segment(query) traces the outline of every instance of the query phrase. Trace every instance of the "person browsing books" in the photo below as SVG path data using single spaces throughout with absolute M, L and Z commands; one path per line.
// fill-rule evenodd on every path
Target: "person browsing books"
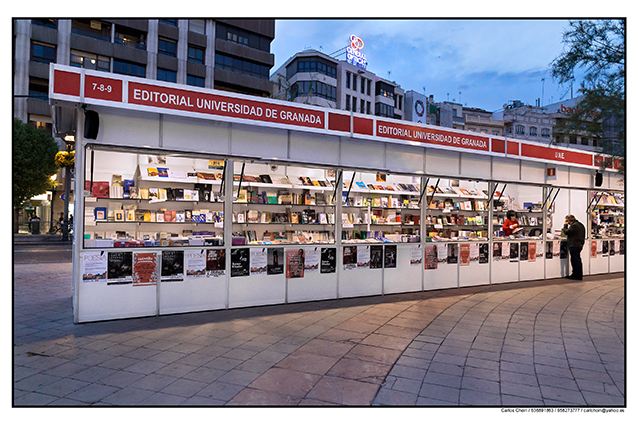
M 503 226 L 504 236 L 509 236 L 513 235 L 515 230 L 520 228 L 520 224 L 516 218 L 516 214 L 514 210 L 509 210 L 505 219 Z
M 567 277 L 570 279 L 579 280 L 583 280 L 583 273 L 582 262 L 580 254 L 585 241 L 585 230 L 584 225 L 577 220 L 574 215 L 569 214 L 565 218 L 564 226 L 562 231 L 567 238 L 567 243 L 569 250 L 569 255 L 572 268 L 572 274 Z

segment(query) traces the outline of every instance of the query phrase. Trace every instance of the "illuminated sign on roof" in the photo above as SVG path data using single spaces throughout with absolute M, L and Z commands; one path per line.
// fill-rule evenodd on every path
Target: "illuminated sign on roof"
M 362 47 L 363 49 L 364 44 L 362 39 L 355 35 L 350 36 L 351 45 L 347 47 L 346 52 L 346 61 L 361 68 L 365 69 L 367 65 L 366 55 L 361 52 Z

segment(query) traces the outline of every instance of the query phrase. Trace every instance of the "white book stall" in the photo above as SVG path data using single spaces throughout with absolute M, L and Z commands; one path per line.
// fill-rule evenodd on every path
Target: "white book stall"
M 75 210 L 84 212 L 83 220 L 77 220 L 74 236 L 73 301 L 75 323 L 125 318 L 443 289 L 563 277 L 570 273 L 565 239 L 560 233 L 565 214 L 574 214 L 588 228 L 587 243 L 582 255 L 586 275 L 624 271 L 624 187 L 615 168 L 603 170 L 602 186 L 595 186 L 596 156 L 587 152 L 367 115 L 51 64 L 50 102 L 58 108 L 77 108 Z M 522 228 L 515 235 L 503 235 L 503 221 L 508 210 L 515 211 Z

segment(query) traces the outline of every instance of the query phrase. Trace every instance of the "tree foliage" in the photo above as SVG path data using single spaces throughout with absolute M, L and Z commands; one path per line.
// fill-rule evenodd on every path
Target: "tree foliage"
M 49 178 L 60 170 L 55 164 L 55 156 L 59 149 L 58 145 L 49 133 L 41 129 L 36 128 L 23 122 L 19 118 L 14 118 L 13 127 L 13 204 L 14 208 L 19 208 L 30 198 L 53 188 L 57 184 Z
M 564 87 L 570 87 L 582 73 L 582 79 L 579 91 L 583 98 L 575 109 L 568 114 L 567 119 L 558 124 L 555 132 L 570 134 L 586 134 L 596 137 L 602 141 L 603 152 L 622 159 L 624 169 L 625 143 L 625 89 L 626 20 L 579 20 L 570 22 L 563 35 L 564 51 L 550 65 L 552 77 Z

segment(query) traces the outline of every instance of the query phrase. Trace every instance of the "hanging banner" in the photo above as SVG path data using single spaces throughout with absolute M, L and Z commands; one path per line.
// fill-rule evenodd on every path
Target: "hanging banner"
M 99 252 L 85 252 L 82 257 L 83 271 L 83 282 L 105 282 L 107 279 L 107 254 L 103 251 Z
M 510 262 L 517 262 L 519 258 L 519 244 L 514 242 L 510 244 L 509 256 Z
M 494 261 L 498 261 L 502 259 L 502 243 L 500 242 L 494 242 L 493 247 L 493 259 Z
M 529 242 L 528 251 L 528 261 L 531 262 L 535 262 L 536 260 L 537 255 L 536 254 L 536 242 Z
M 488 264 L 489 262 L 489 244 L 487 243 L 481 243 L 479 246 L 479 264 Z
M 470 253 L 469 258 L 470 262 L 478 262 L 479 258 L 479 244 L 477 243 L 472 243 L 468 245 L 470 249 L 469 255 Z
M 441 263 L 447 263 L 448 252 L 447 245 L 448 244 L 438 244 L 436 246 L 438 258 L 438 262 Z
M 223 249 L 207 249 L 206 266 L 206 272 L 207 276 L 212 277 L 219 277 L 225 275 L 226 259 L 225 255 L 226 251 Z
M 461 266 L 469 266 L 470 262 L 470 244 L 469 244 L 461 243 L 463 244 L 459 244 L 459 259 L 460 257 L 459 264 Z
M 528 261 L 529 249 L 528 242 L 520 242 L 520 261 Z
M 510 258 L 510 242 L 503 242 L 502 245 L 501 254 L 501 258 L 505 260 Z
M 157 252 L 133 252 L 133 269 L 132 280 L 133 286 L 149 286 L 156 285 L 158 281 L 158 268 L 159 264 Z

